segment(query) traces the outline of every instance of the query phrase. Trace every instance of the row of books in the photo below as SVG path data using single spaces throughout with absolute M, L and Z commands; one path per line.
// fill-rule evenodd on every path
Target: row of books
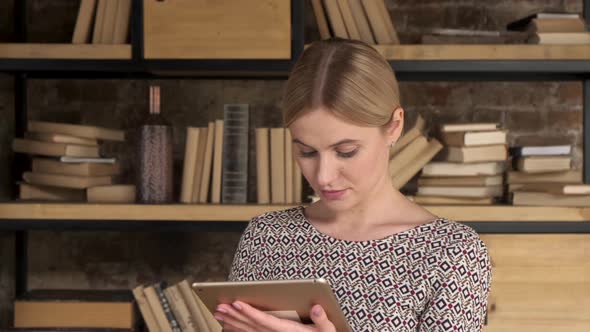
M 71 43 L 78 44 L 85 44 L 90 42 L 93 44 L 124 44 L 128 42 L 130 20 L 131 14 L 132 0 L 81 0 L 78 14 Z
M 311 1 L 321 39 L 327 39 L 331 37 L 336 37 L 360 40 L 369 44 L 399 44 L 399 39 L 393 24 L 389 13 L 383 0 L 313 0 Z
M 124 142 L 124 131 L 92 126 L 35 121 L 30 121 L 24 138 L 14 138 L 12 147 L 15 152 L 33 156 L 31 170 L 23 173 L 23 182 L 19 184 L 20 188 L 19 198 L 25 200 L 34 200 L 108 202 L 135 202 L 135 185 L 117 184 L 115 180 L 121 171 L 119 163 L 113 158 L 102 158 L 100 154 L 101 145 L 104 140 Z
M 187 132 L 180 201 L 184 203 L 210 203 L 243 204 L 248 202 L 248 167 L 250 126 L 249 125 L 248 104 L 225 104 L 224 109 L 224 119 L 210 122 L 206 128 L 188 127 Z M 257 204 L 301 204 L 302 182 L 301 172 L 293 157 L 290 132 L 284 128 L 255 128 L 256 179 Z

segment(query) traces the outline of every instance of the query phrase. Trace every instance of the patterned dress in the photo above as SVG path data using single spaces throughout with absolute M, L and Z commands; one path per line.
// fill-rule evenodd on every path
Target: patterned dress
M 305 217 L 302 206 L 282 211 L 270 212 L 253 218 L 242 236 L 228 278 L 233 281 L 323 278 L 329 282 L 353 331 L 460 331 L 469 332 L 482 330 L 491 282 L 491 266 L 487 248 L 475 231 L 468 226 L 441 218 L 379 240 L 359 241 L 340 240 L 319 232 Z

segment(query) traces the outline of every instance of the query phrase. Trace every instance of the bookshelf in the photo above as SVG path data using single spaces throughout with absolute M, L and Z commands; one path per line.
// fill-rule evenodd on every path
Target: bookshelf
M 0 46 L 0 59 L 56 59 L 73 60 L 77 59 L 84 60 L 131 60 L 131 45 L 126 44 L 122 45 L 92 44 L 68 44 L 14 43 L 2 43 Z

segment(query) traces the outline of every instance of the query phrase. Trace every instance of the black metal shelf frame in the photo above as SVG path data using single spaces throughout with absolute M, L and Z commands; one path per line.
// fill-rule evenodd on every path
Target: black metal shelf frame
M 145 60 L 144 55 L 143 24 L 143 0 L 132 0 L 131 40 L 132 56 L 131 60 L 66 60 L 44 59 L 3 59 L 0 63 L 0 72 L 14 73 L 15 135 L 20 138 L 26 130 L 27 120 L 27 79 L 34 78 L 116 78 L 128 79 L 171 78 L 176 79 L 180 77 L 160 76 L 153 72 L 180 71 L 186 72 L 199 71 L 215 72 L 213 77 L 234 78 L 245 78 L 238 72 L 257 72 L 270 79 L 284 78 L 304 47 L 304 5 L 302 0 L 291 0 L 292 42 L 292 58 L 288 60 Z M 590 183 L 590 64 L 590 60 L 551 60 L 545 61 L 499 60 L 389 61 L 400 80 L 407 81 L 528 81 L 551 80 L 577 80 L 583 82 L 583 109 L 584 183 Z M 15 279 L 16 293 L 21 294 L 27 290 L 28 231 L 39 230 L 88 231 L 242 231 L 247 222 L 191 222 L 170 220 L 166 221 L 96 221 L 80 223 L 75 220 L 18 220 L 1 220 L 0 231 L 15 231 L 16 275 Z M 465 222 L 481 233 L 511 234 L 516 233 L 590 233 L 590 222 L 480 222 Z M 14 5 L 14 19 L 15 33 L 18 42 L 26 42 L 27 0 L 15 0 Z M 27 166 L 27 159 L 16 154 L 13 166 L 13 178 L 18 179 Z M 583 17 L 590 17 L 590 0 L 584 0 Z M 203 78 L 203 76 L 179 76 L 185 78 Z

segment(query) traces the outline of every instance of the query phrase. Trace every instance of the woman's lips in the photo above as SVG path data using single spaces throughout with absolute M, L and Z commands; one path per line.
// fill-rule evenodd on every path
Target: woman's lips
M 346 193 L 347 189 L 342 189 L 344 190 L 321 190 L 322 196 L 329 200 L 336 200 L 341 199 L 344 195 Z

